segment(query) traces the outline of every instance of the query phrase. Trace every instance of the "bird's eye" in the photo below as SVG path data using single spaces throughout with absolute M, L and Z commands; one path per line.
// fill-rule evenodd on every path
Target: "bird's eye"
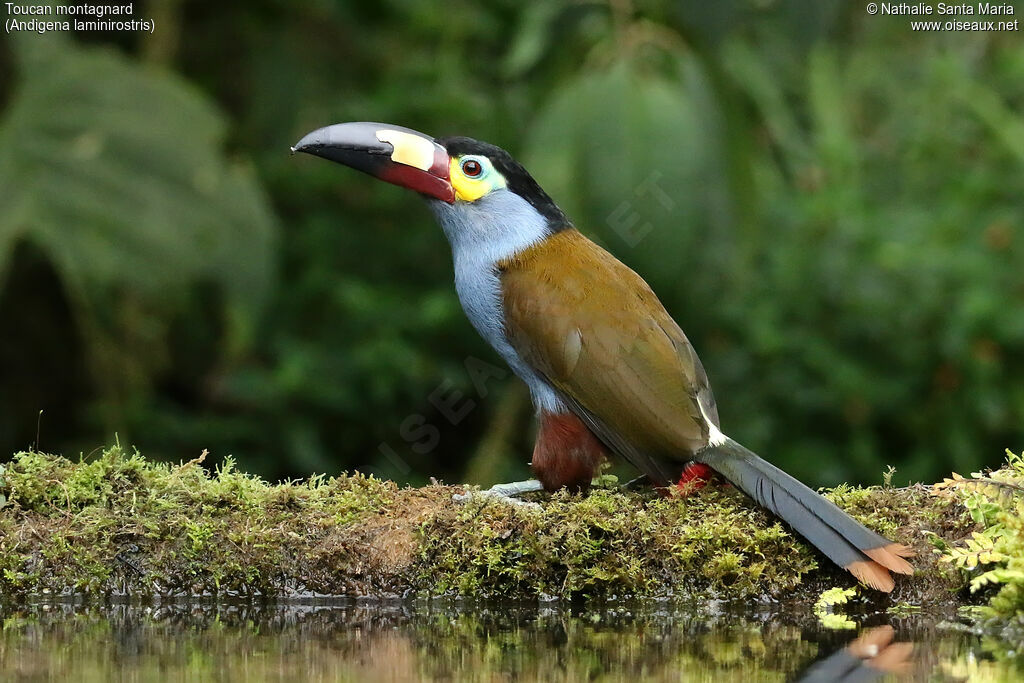
M 468 177 L 474 178 L 480 176 L 483 170 L 482 166 L 479 161 L 472 159 L 464 160 L 461 165 L 462 172 Z

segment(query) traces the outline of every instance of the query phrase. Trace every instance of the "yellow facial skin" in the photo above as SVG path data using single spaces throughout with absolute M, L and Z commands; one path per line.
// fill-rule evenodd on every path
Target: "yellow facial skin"
M 486 157 L 471 155 L 465 155 L 451 160 L 449 169 L 450 179 L 458 201 L 474 202 L 494 190 L 507 187 L 505 178 L 494 168 Z M 474 177 L 467 175 L 462 168 L 467 160 L 477 161 L 482 171 Z

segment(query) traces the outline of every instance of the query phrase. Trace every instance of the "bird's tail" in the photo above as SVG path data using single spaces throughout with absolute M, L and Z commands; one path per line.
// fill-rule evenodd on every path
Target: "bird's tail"
M 905 558 L 914 554 L 911 548 L 890 541 L 860 524 L 831 502 L 783 471 L 728 437 L 723 444 L 709 446 L 697 453 L 694 459 L 711 467 L 756 501 L 787 523 L 836 564 L 851 572 L 862 583 L 881 591 L 890 592 L 895 585 L 889 571 L 903 574 L 913 574 L 913 568 Z

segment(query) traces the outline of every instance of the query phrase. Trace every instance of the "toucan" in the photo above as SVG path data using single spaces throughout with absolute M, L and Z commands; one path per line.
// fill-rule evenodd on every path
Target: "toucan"
M 704 369 L 691 343 L 645 281 L 604 249 L 583 235 L 520 163 L 502 148 L 467 137 L 432 137 L 404 127 L 374 122 L 351 122 L 326 126 L 304 136 L 291 150 L 329 159 L 422 194 L 432 209 L 452 248 L 456 292 L 469 321 L 528 387 L 539 423 L 531 464 L 534 490 L 586 490 L 608 453 L 624 458 L 660 487 L 713 470 L 791 526 L 832 561 L 869 587 L 889 593 L 895 585 L 889 571 L 912 575 L 911 550 L 868 529 L 825 498 L 721 432 L 716 402 Z

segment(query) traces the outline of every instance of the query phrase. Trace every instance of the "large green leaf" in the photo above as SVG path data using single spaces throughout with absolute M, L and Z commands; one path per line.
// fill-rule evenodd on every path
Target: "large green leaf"
M 219 282 L 239 306 L 251 308 L 259 303 L 266 289 L 275 223 L 259 186 L 245 169 L 226 160 L 223 153 L 224 119 L 202 94 L 171 74 L 138 66 L 111 49 L 81 48 L 63 39 L 34 37 L 12 41 L 20 82 L 0 127 L 0 183 L 4 198 L 0 206 L 0 277 L 15 241 L 25 238 L 48 253 L 70 286 L 91 288 L 120 284 L 159 298 L 198 278 Z
M 248 169 L 224 157 L 225 119 L 202 93 L 172 74 L 135 63 L 114 50 L 80 46 L 56 36 L 33 36 L 10 41 L 17 64 L 18 83 L 0 127 L 0 284 L 8 270 L 15 245 L 28 241 L 47 256 L 58 274 L 95 349 L 117 363 L 109 346 L 125 349 L 124 337 L 134 335 L 136 348 L 160 341 L 168 314 L 198 282 L 221 289 L 236 344 L 263 300 L 272 274 L 271 257 L 276 225 L 267 201 Z M 153 325 L 157 331 L 138 339 L 139 331 Z
M 583 231 L 603 241 L 614 252 L 657 283 L 667 286 L 698 257 L 692 244 L 722 223 L 723 207 L 728 204 L 726 183 L 722 180 L 720 134 L 715 103 L 702 70 L 693 58 L 685 55 L 677 57 L 677 80 L 625 57 L 604 68 L 588 70 L 563 87 L 541 111 L 531 131 L 527 152 L 528 164 L 543 185 Z

